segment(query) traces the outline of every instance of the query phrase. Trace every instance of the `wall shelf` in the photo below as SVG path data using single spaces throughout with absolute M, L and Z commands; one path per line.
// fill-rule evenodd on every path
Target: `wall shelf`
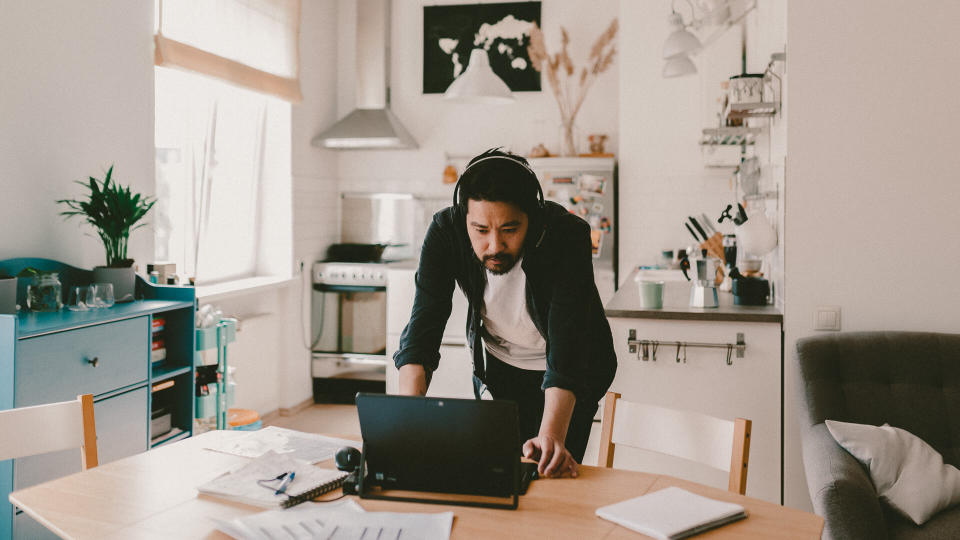
M 702 146 L 733 146 L 754 145 L 756 142 L 756 136 L 764 131 L 760 128 L 742 127 L 722 127 L 718 128 L 703 128 L 701 138 L 699 144 Z
M 779 111 L 779 102 L 760 102 L 758 103 L 731 103 L 725 115 L 728 120 L 752 118 L 764 118 L 773 117 L 777 115 Z

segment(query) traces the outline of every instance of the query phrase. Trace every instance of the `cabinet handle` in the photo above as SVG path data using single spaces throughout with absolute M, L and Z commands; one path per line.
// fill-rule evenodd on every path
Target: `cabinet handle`
M 99 357 L 95 357 L 91 359 L 87 359 L 87 362 L 93 366 L 94 368 L 98 367 L 99 363 Z

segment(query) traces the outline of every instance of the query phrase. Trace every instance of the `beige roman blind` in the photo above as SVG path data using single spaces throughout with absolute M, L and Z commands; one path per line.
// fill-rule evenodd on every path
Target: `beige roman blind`
M 207 75 L 253 90 L 275 96 L 291 102 L 302 101 L 299 79 L 299 50 L 300 0 L 157 0 L 157 32 L 155 36 L 155 65 L 183 69 Z

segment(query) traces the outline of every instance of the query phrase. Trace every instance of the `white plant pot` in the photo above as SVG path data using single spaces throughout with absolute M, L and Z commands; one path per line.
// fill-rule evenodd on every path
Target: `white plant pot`
M 135 284 L 135 273 L 133 267 L 121 268 L 114 268 L 98 266 L 93 269 L 93 279 L 95 283 L 111 283 L 113 286 L 114 295 L 116 303 L 127 302 L 134 300 Z
M 0 314 L 17 314 L 17 309 L 16 301 L 17 293 L 17 287 L 18 281 L 16 277 L 12 278 L 0 279 Z

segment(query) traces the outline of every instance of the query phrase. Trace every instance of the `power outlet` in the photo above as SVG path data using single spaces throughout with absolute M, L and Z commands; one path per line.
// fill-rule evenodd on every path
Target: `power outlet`
M 840 306 L 818 306 L 815 311 L 814 316 L 814 330 L 823 331 L 841 331 L 841 310 Z

